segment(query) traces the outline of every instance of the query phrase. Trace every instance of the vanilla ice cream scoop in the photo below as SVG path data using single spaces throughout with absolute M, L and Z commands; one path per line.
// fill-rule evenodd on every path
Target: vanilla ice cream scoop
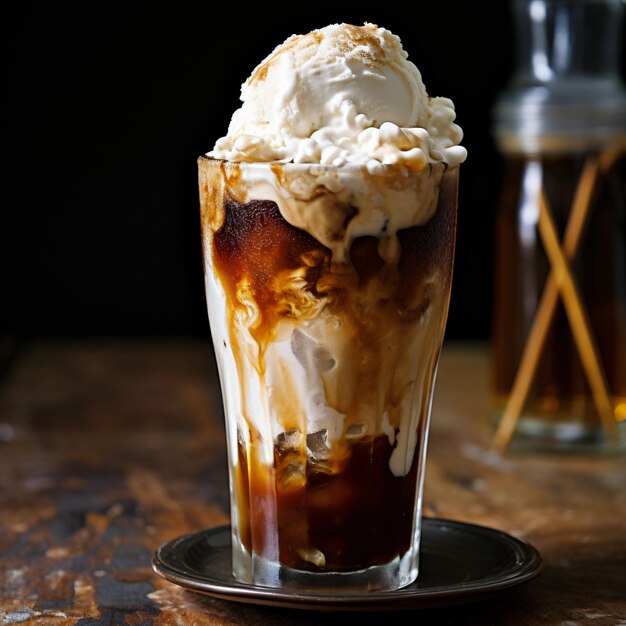
M 242 107 L 234 113 L 226 136 L 218 140 L 210 156 L 233 161 L 292 161 L 296 163 L 314 163 L 340 166 L 346 163 L 366 164 L 372 174 L 385 165 L 400 163 L 419 170 L 431 160 L 455 165 L 465 160 L 466 150 L 458 145 L 462 138 L 462 130 L 454 123 L 455 113 L 453 102 L 445 98 L 429 98 L 418 70 L 408 59 L 399 38 L 386 29 L 370 24 L 359 26 L 336 24 L 302 35 L 293 35 L 273 51 L 254 71 L 241 90 Z

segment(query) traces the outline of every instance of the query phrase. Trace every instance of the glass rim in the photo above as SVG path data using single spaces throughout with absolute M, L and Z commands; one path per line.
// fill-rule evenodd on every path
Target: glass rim
M 257 161 L 236 161 L 214 157 L 206 153 L 197 156 L 197 162 L 206 162 L 223 163 L 227 166 L 236 166 L 260 170 L 269 170 L 277 168 L 302 172 L 306 171 L 314 174 L 319 173 L 330 172 L 359 173 L 363 172 L 368 173 L 367 163 L 355 163 L 347 162 L 341 165 L 314 163 L 295 163 L 291 160 Z M 439 166 L 443 168 L 443 172 L 457 170 L 462 164 L 455 164 L 451 165 L 444 161 L 429 161 L 421 168 L 415 171 L 402 163 L 392 164 L 381 164 L 385 172 L 389 172 L 403 168 L 414 174 L 418 174 L 425 171 L 431 171 Z

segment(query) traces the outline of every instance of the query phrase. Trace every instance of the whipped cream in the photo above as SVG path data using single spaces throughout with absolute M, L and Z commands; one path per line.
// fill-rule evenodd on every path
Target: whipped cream
M 418 171 L 430 163 L 442 162 L 454 166 L 464 162 L 468 152 L 459 144 L 463 136 L 461 128 L 454 122 L 456 115 L 453 102 L 447 98 L 429 98 L 418 69 L 408 58 L 399 38 L 388 30 L 367 23 L 362 26 L 336 24 L 302 35 L 292 35 L 258 65 L 241 89 L 242 106 L 233 115 L 226 136 L 218 140 L 208 156 L 226 160 L 244 162 L 275 161 L 342 166 L 349 163 L 365 165 L 370 174 L 382 173 L 387 165 L 401 165 Z

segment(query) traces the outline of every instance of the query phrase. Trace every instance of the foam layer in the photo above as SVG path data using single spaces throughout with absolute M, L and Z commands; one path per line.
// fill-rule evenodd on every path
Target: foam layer
M 436 210 L 440 183 L 445 167 L 440 163 L 415 172 L 403 166 L 384 166 L 375 174 L 370 174 L 367 166 L 345 165 L 341 167 L 287 164 L 283 165 L 250 164 L 239 170 L 237 188 L 238 198 L 244 200 L 272 200 L 276 203 L 284 219 L 293 226 L 304 230 L 332 251 L 332 263 L 338 264 L 347 262 L 351 243 L 359 237 L 372 236 L 378 238 L 377 253 L 388 263 L 396 262 L 400 251 L 396 234 L 402 229 L 426 223 Z

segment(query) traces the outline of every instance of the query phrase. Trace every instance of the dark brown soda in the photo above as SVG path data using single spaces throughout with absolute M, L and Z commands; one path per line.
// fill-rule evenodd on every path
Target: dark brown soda
M 287 451 L 275 442 L 273 466 L 260 461 L 258 446 L 260 436 L 249 423 L 249 432 L 238 440 L 238 457 L 234 483 L 240 539 L 247 551 L 293 568 L 311 571 L 352 571 L 386 563 L 406 553 L 412 545 L 419 471 L 427 412 L 424 408 L 416 421 L 417 441 L 412 463 L 404 476 L 394 476 L 389 465 L 394 446 L 386 435 L 375 433 L 354 438 L 342 437 L 330 452 L 330 460 L 317 460 L 301 450 Z M 399 260 L 392 264 L 384 262 L 378 254 L 378 237 L 359 237 L 350 246 L 349 261 L 340 267 L 332 265 L 332 252 L 307 233 L 287 223 L 275 202 L 266 200 L 239 201 L 225 192 L 220 227 L 212 230 L 203 222 L 204 236 L 211 236 L 214 269 L 226 292 L 228 316 L 240 305 L 238 291 L 244 283 L 260 312 L 250 332 L 262 352 L 273 339 L 277 323 L 292 315 L 281 300 L 280 277 L 304 268 L 304 291 L 316 298 L 324 298 L 332 312 L 356 330 L 355 340 L 371 348 L 374 354 L 385 346 L 379 345 L 380 327 L 355 307 L 353 296 L 374 280 L 386 286 L 384 298 L 373 308 L 387 323 L 408 331 L 423 320 L 424 309 L 430 307 L 429 286 L 435 275 L 442 283 L 433 313 L 433 332 L 443 332 L 452 273 L 456 215 L 457 176 L 444 176 L 438 209 L 426 224 L 398 232 L 401 249 Z M 361 373 L 356 385 L 365 388 L 377 381 L 377 361 L 373 358 L 353 366 Z M 323 554 L 323 561 L 316 561 L 314 553 Z M 348 423 L 359 421 L 347 414 Z M 232 340 L 234 352 L 240 348 Z
M 496 225 L 495 291 L 494 295 L 492 379 L 494 392 L 504 398 L 510 392 L 550 267 L 538 230 L 527 229 L 523 235 L 525 203 L 537 203 L 524 195 L 523 182 L 529 166 L 539 171 L 561 238 L 569 219 L 574 192 L 587 154 L 573 154 L 530 159 L 508 155 Z M 626 414 L 626 329 L 626 160 L 623 155 L 607 171 L 600 174 L 583 235 L 572 266 L 589 319 L 609 388 L 613 396 L 617 419 L 621 410 Z M 551 419 L 598 423 L 595 407 L 562 301 L 559 296 L 558 304 L 537 369 L 525 414 Z
M 306 464 L 306 481 L 298 485 L 282 485 L 281 481 L 255 481 L 259 471 L 252 473 L 253 480 L 249 483 L 245 448 L 240 445 L 240 463 L 238 467 L 239 501 L 239 520 L 242 542 L 248 551 L 263 555 L 266 550 L 263 532 L 253 537 L 250 531 L 249 509 L 254 508 L 255 514 L 269 502 L 276 507 L 278 522 L 277 530 L 280 562 L 289 567 L 313 571 L 351 571 L 389 562 L 398 555 L 403 555 L 411 546 L 417 482 L 417 460 L 421 451 L 418 446 L 410 472 L 405 476 L 397 477 L 392 474 L 388 466 L 392 448 L 386 435 L 350 444 L 344 467 L 338 473 L 329 473 L 311 463 Z M 324 554 L 325 562 L 322 568 L 302 558 L 300 552 L 308 546 L 313 546 Z M 277 473 L 284 461 L 277 449 L 275 455 L 275 466 Z

